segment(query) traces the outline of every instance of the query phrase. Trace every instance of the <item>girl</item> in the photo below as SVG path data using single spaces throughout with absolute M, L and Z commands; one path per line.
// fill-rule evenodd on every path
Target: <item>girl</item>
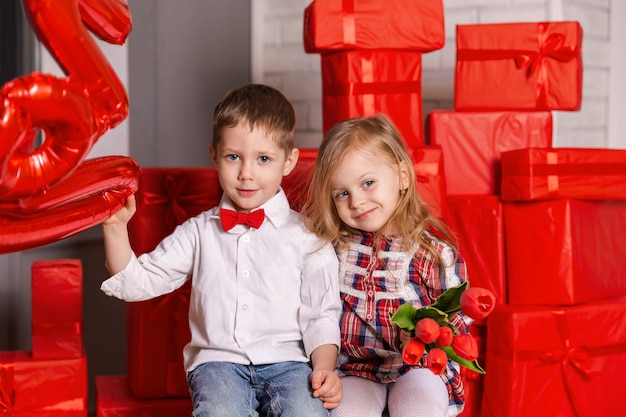
M 437 376 L 426 368 L 403 363 L 400 344 L 408 338 L 391 320 L 391 315 L 405 301 L 417 307 L 429 305 L 446 289 L 460 284 L 467 279 L 465 263 L 458 255 L 448 228 L 430 214 L 417 193 L 412 159 L 399 132 L 387 117 L 377 115 L 372 117 L 349 119 L 336 124 L 326 135 L 320 146 L 308 201 L 304 209 L 310 229 L 334 244 L 340 263 L 339 277 L 342 302 L 341 332 L 342 340 L 341 352 L 338 358 L 338 372 L 342 377 L 344 394 L 342 403 L 332 411 L 332 417 L 380 417 L 387 407 L 390 416 L 439 417 L 458 415 L 463 409 L 464 397 L 458 366 L 449 361 L 445 372 Z M 460 313 L 452 321 L 461 332 L 466 332 L 471 320 Z

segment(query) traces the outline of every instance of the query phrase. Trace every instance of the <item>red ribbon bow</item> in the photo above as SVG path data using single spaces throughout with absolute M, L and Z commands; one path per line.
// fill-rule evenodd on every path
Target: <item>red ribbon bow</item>
M 220 211 L 220 217 L 224 231 L 227 231 L 231 229 L 237 224 L 244 224 L 254 228 L 259 228 L 263 222 L 265 217 L 263 208 L 248 213 L 242 212 L 238 212 L 231 210 L 222 208 Z

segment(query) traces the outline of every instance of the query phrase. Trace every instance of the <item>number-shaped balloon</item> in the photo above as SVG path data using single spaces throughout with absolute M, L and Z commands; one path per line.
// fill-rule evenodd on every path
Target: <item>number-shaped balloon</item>
M 84 161 L 87 154 L 102 135 L 122 122 L 128 116 L 128 99 L 123 86 L 89 31 L 106 42 L 123 44 L 132 27 L 128 5 L 124 0 L 22 0 L 24 11 L 37 37 L 48 50 L 67 76 L 59 77 L 36 72 L 16 78 L 4 85 L 0 91 L 0 253 L 33 247 L 74 234 L 103 220 L 122 205 L 125 197 L 136 190 L 140 170 L 133 159 L 121 157 Z M 44 131 L 44 142 L 36 148 L 34 141 L 39 131 Z M 88 177 L 97 177 L 98 187 Z M 120 170 L 126 173 L 122 180 Z

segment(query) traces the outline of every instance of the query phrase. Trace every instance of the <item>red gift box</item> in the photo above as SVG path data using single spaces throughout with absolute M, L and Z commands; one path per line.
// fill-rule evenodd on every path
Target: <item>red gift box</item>
M 502 204 L 497 196 L 491 195 L 447 196 L 447 212 L 445 219 L 448 225 L 457 235 L 460 255 L 465 259 L 471 286 L 486 288 L 492 291 L 496 298 L 496 305 L 507 303 L 506 278 L 506 268 L 504 242 L 504 229 Z
M 529 147 L 552 147 L 553 124 L 551 112 L 459 112 L 439 110 L 429 113 L 429 143 L 441 145 L 443 151 L 447 193 L 451 195 L 472 194 L 500 194 L 500 160 L 502 152 Z
M 32 296 L 32 358 L 37 359 L 56 359 L 79 358 L 83 356 L 82 307 L 83 286 L 82 265 L 79 259 L 60 259 L 47 261 L 35 261 L 31 266 Z
M 484 375 L 471 370 L 463 366 L 459 369 L 463 385 L 465 396 L 465 402 L 463 411 L 457 417 L 481 417 L 482 401 L 482 397 L 484 382 Z M 479 355 L 477 360 L 481 367 L 487 371 L 485 352 L 486 352 L 486 324 L 472 324 L 469 329 L 470 332 L 477 342 Z
M 439 0 L 415 0 L 399 2 L 391 2 L 384 0 L 315 0 L 305 9 L 303 38 L 305 51 L 309 53 L 320 53 L 353 49 L 394 49 L 430 51 L 442 48 L 445 42 L 443 1 Z
M 624 415 L 623 389 L 619 381 L 621 370 L 626 369 L 626 299 L 621 298 L 569 307 L 513 306 L 498 306 L 488 319 L 487 361 L 489 368 L 485 376 L 482 413 L 484 417 L 550 417 L 619 416 Z
M 379 113 L 384 113 L 393 121 L 409 146 L 423 146 L 421 81 L 422 57 L 420 52 L 369 50 L 354 50 L 321 55 L 322 72 L 323 128 L 325 133 L 335 124 L 344 119 L 362 116 L 369 116 Z
M 461 367 L 461 378 L 463 383 L 463 387 L 465 395 L 465 402 L 463 411 L 457 417 L 481 417 L 482 403 L 482 398 L 484 387 L 484 375 L 479 374 L 464 367 Z M 485 360 L 484 356 L 479 356 L 477 360 L 484 369 L 485 367 Z
M 317 148 L 311 148 L 309 149 L 303 148 L 299 150 L 299 157 L 297 165 L 289 175 L 283 178 L 281 186 L 282 186 L 288 199 L 292 209 L 299 211 L 306 200 L 308 191 L 316 161 L 318 150 Z
M 438 217 L 442 216 L 446 206 L 446 197 L 445 180 L 443 166 L 443 157 L 441 148 L 437 146 L 427 146 L 423 147 L 409 147 L 408 149 L 413 160 L 414 169 L 416 177 L 416 188 L 420 197 L 432 214 Z
M 599 202 L 567 199 L 527 203 L 504 203 L 505 243 L 507 260 L 508 300 L 510 304 L 570 305 L 626 295 L 626 247 L 623 236 L 626 231 L 626 202 L 610 201 Z
M 15 417 L 87 417 L 87 371 L 86 358 L 34 360 L 29 352 L 23 351 L 2 351 L 0 355 L 0 416 Z
M 626 150 L 570 148 L 530 148 L 505 152 L 501 155 L 502 171 L 502 179 L 501 198 L 505 201 L 524 201 L 550 199 L 565 197 L 592 200 L 626 200 Z
M 163 397 L 189 397 L 188 388 L 182 353 L 184 346 L 190 339 L 188 320 L 189 295 L 191 286 L 189 281 L 176 291 L 147 301 L 127 303 L 127 372 L 131 392 L 138 400 Z M 129 223 L 128 228 L 132 247 L 136 254 L 150 251 L 180 223 L 218 204 L 222 194 L 216 170 L 212 168 L 143 168 L 136 197 L 138 210 Z
M 459 110 L 580 110 L 582 90 L 582 64 L 581 45 L 583 35 L 581 25 L 574 21 L 555 22 L 457 25 L 456 40 L 456 60 L 454 109 Z
M 129 390 L 128 383 L 126 376 L 106 376 L 96 375 L 95 380 L 96 410 L 96 417 L 189 417 L 192 412 L 192 404 L 189 398 L 185 399 L 181 398 L 144 400 L 140 400 L 133 398 Z

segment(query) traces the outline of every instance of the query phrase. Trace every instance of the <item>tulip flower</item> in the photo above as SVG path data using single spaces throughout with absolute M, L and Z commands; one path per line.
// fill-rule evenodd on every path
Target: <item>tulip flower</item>
M 438 346 L 443 347 L 451 345 L 454 336 L 453 332 L 451 328 L 446 326 L 441 326 L 439 336 L 435 342 Z
M 456 325 L 455 315 L 463 313 L 476 321 L 483 319 L 495 309 L 495 295 L 487 289 L 477 287 L 469 288 L 469 283 L 465 281 L 455 287 L 447 288 L 431 305 L 416 307 L 409 303 L 402 303 L 390 318 L 403 332 L 415 334 L 404 346 L 403 353 L 403 360 L 410 365 L 417 365 L 426 351 L 426 357 L 423 362 L 424 366 L 428 366 L 435 372 L 443 372 L 448 360 L 452 361 L 478 374 L 485 374 L 484 370 L 477 361 L 478 349 L 476 341 L 470 333 L 453 336 L 460 330 Z M 437 363 L 444 363 L 439 368 Z M 445 355 L 443 359 L 441 353 Z
M 477 343 L 473 336 L 468 333 L 455 336 L 452 342 L 452 348 L 455 353 L 460 357 L 469 361 L 473 361 L 477 359 L 478 355 L 478 348 Z
M 495 307 L 496 302 L 495 295 L 489 290 L 485 288 L 475 287 L 470 287 L 461 294 L 460 299 L 460 303 L 461 309 L 466 315 L 475 320 L 478 321 L 483 319 L 492 312 Z
M 448 358 L 446 353 L 442 349 L 438 348 L 431 348 L 426 357 L 425 366 L 431 370 L 435 375 L 439 375 L 445 370 L 447 366 L 447 362 Z
M 410 338 L 405 344 L 402 351 L 402 356 L 404 362 L 411 365 L 415 365 L 419 363 L 424 353 L 425 349 L 425 345 L 421 341 L 416 338 Z
M 420 339 L 423 343 L 428 344 L 435 342 L 439 336 L 440 332 L 440 325 L 434 319 L 430 318 L 422 318 L 416 323 L 415 328 L 415 336 Z

